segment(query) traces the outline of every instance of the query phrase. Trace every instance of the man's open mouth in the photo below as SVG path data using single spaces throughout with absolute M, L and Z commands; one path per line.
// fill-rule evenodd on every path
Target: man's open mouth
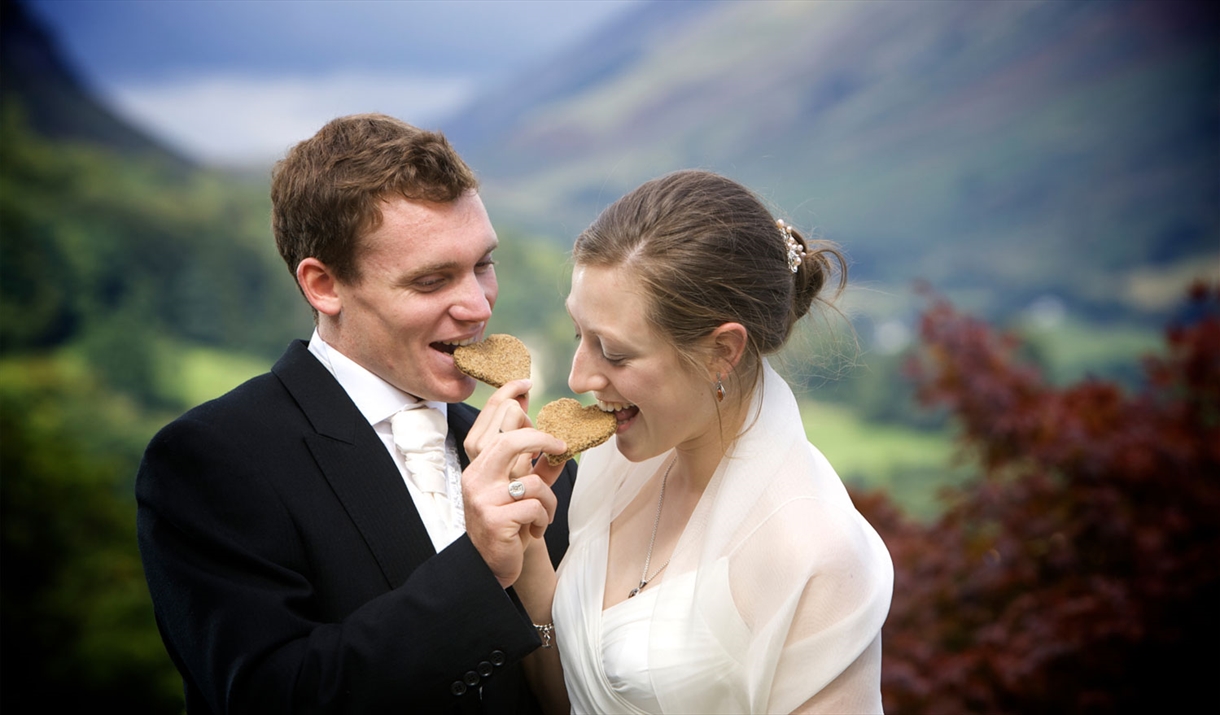
M 457 341 L 439 341 L 431 343 L 430 347 L 436 350 L 452 355 L 454 351 L 457 347 L 471 345 L 478 341 L 475 337 Z

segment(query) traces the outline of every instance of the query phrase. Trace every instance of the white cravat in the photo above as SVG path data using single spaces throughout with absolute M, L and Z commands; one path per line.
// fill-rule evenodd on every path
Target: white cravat
M 447 529 L 453 525 L 453 516 L 447 489 L 446 462 L 446 439 L 448 427 L 446 417 L 438 410 L 421 403 L 416 403 L 393 415 L 391 421 L 394 442 L 403 457 L 408 477 L 420 491 L 431 496 L 437 512 Z

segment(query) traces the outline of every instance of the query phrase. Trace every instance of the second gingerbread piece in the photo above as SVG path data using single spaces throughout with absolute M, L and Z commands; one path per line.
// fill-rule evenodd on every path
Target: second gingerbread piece
M 595 406 L 584 407 L 577 400 L 570 398 L 562 398 L 545 405 L 539 411 L 536 422 L 538 429 L 561 439 L 565 442 L 567 449 L 565 453 L 558 455 L 547 454 L 546 458 L 552 466 L 557 466 L 586 450 L 601 444 L 614 435 L 617 430 L 617 421 L 613 413 L 605 412 Z

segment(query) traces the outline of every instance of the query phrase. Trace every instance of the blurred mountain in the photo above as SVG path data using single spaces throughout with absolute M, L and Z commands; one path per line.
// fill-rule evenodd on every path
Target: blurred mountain
M 254 184 L 194 166 L 125 123 L 92 97 L 63 59 L 49 34 L 32 21 L 21 3 L 4 0 L 2 16 L 3 99 L 0 126 L 0 355 L 41 354 L 73 345 L 111 383 L 151 403 L 168 403 L 163 387 L 177 378 L 158 376 L 159 365 L 177 368 L 169 354 L 181 346 L 206 346 L 274 356 L 290 338 L 304 329 L 307 319 L 291 279 L 268 236 L 269 203 L 264 180 Z
M 1220 273 L 1220 51 L 1216 6 L 1197 2 L 1103 2 L 651 2 L 569 51 L 484 98 L 442 126 L 479 174 L 495 221 L 525 227 L 567 245 L 605 206 L 644 180 L 678 168 L 702 167 L 732 176 L 756 190 L 780 216 L 844 245 L 851 257 L 854 280 L 877 287 L 872 298 L 900 311 L 912 279 L 927 279 L 971 309 L 1007 315 L 1048 294 L 1093 318 L 1153 314 L 1168 308 L 1190 275 Z
M 29 12 L 20 0 L 0 0 L 0 107 L 19 106 L 25 125 L 43 137 L 53 140 L 79 142 L 106 147 L 125 154 L 150 157 L 181 170 L 191 166 L 186 159 L 134 128 L 98 101 L 66 62 L 54 39 Z

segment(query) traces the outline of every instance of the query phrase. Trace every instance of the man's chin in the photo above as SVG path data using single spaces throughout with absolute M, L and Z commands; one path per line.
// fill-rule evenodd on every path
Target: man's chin
M 474 393 L 478 383 L 474 378 L 466 377 L 463 382 L 463 387 L 460 393 L 460 396 L 449 402 L 463 402 L 469 399 Z
M 464 375 L 459 378 L 446 380 L 437 385 L 434 397 L 425 398 L 433 401 L 449 403 L 463 402 L 472 396 L 477 386 L 477 381 L 473 378 Z

